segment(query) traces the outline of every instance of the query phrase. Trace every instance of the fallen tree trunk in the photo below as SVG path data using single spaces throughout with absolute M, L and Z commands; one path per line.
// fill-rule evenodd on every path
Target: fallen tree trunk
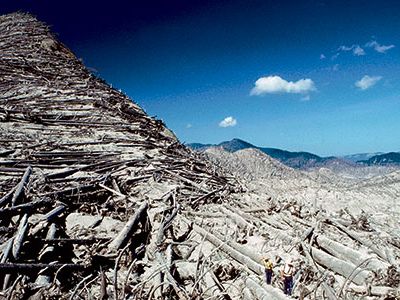
M 225 243 L 214 235 L 205 230 L 194 223 L 193 227 L 195 231 L 205 238 L 215 246 L 220 248 L 222 250 L 227 254 L 239 262 L 247 266 L 250 270 L 259 275 L 264 275 L 264 268 L 261 264 L 257 263 L 247 256 L 235 249 Z M 189 222 L 188 220 L 185 221 Z
M 51 245 L 45 245 L 41 252 L 39 256 L 39 261 L 44 261 L 48 262 L 46 258 L 47 256 L 51 256 L 55 249 L 55 247 Z M 51 277 L 47 274 L 39 274 L 46 270 L 44 269 L 40 271 L 38 276 L 35 282 L 38 286 L 45 286 L 49 284 L 50 284 Z M 55 238 L 57 230 L 57 228 L 55 224 L 53 224 L 55 223 L 51 224 L 46 236 L 46 239 L 50 240 Z
M 115 251 L 121 249 L 130 237 L 131 236 L 134 229 L 135 229 L 139 222 L 144 216 L 147 212 L 148 207 L 148 203 L 144 202 L 138 209 L 128 222 L 126 224 L 122 230 L 108 246 L 109 251 Z
M 288 297 L 284 295 L 282 291 L 278 289 L 271 286 L 266 286 L 264 287 L 256 282 L 253 278 L 249 277 L 245 279 L 245 284 L 248 289 L 251 290 L 258 300 L 272 300 L 270 299 L 279 300 L 285 300 L 289 299 Z
M 311 247 L 311 253 L 316 262 L 321 265 L 342 276 L 346 278 L 352 276 L 352 281 L 360 285 L 365 283 L 371 281 L 374 276 L 372 272 L 364 270 L 351 263 L 344 261 L 326 253 L 321 250 L 314 248 L 316 247 Z
M 64 271 L 65 270 L 69 270 L 73 271 L 84 270 L 88 267 L 84 265 L 74 264 L 66 264 L 58 263 L 54 264 L 38 263 L 31 263 L 33 264 L 25 263 L 0 263 L 0 271 L 9 274 L 13 274 L 24 273 L 22 274 L 36 273 L 42 269 L 46 268 L 49 271 L 55 272 L 62 267 Z
M 390 264 L 383 262 L 376 258 L 372 256 L 367 256 L 360 252 L 352 249 L 342 244 L 320 235 L 315 238 L 319 246 L 324 249 L 332 255 L 339 259 L 346 261 L 349 261 L 354 264 L 358 265 L 369 259 L 365 264 L 365 269 L 375 271 L 388 268 Z
M 373 286 L 369 287 L 365 286 L 361 286 L 353 284 L 349 284 L 346 289 L 347 291 L 352 292 L 359 294 L 374 296 L 382 297 L 386 297 L 391 296 L 395 298 L 400 296 L 400 290 L 389 287 L 383 286 Z
M 380 249 L 374 245 L 372 241 L 367 241 L 365 240 L 357 234 L 356 233 L 349 230 L 334 220 L 327 220 L 330 221 L 330 222 L 339 229 L 345 233 L 351 238 L 357 241 L 374 252 L 375 253 L 385 261 L 389 261 L 385 253 Z
M 318 274 L 320 273 L 320 272 L 315 263 L 309 251 L 309 250 L 304 243 L 305 242 L 300 242 L 301 245 L 303 249 L 303 251 L 308 262 L 308 265 L 312 267 L 313 271 Z M 336 300 L 337 298 L 335 295 L 335 294 L 331 287 L 329 286 L 323 281 L 321 284 L 322 288 L 323 288 L 329 300 Z
M 29 178 L 32 172 L 32 168 L 29 166 L 28 166 L 21 180 L 17 186 L 14 194 L 11 200 L 12 206 L 16 206 L 15 205 L 19 199 L 20 200 L 25 194 L 25 188 L 29 180 Z

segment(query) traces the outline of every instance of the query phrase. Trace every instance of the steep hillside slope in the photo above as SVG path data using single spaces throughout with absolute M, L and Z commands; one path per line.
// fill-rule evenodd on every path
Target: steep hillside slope
M 47 27 L 29 15 L 17 13 L 0 17 L 0 228 L 0 286 L 7 291 L 17 283 L 18 293 L 45 295 L 50 291 L 42 288 L 51 285 L 53 297 L 68 295 L 83 277 L 90 275 L 91 279 L 117 263 L 116 258 L 129 245 L 129 256 L 135 260 L 157 253 L 162 261 L 166 247 L 163 229 L 172 229 L 170 222 L 180 210 L 197 207 L 207 202 L 222 202 L 233 186 L 211 166 L 179 143 L 175 136 L 159 121 L 149 117 L 127 97 L 92 75 L 72 53 L 52 36 Z M 57 273 L 58 285 L 52 285 Z M 163 247 L 157 252 L 155 245 Z M 154 249 L 148 253 L 144 249 Z

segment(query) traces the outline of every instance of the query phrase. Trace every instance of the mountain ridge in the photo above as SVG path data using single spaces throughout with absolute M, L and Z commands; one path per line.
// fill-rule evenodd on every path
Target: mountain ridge
M 211 147 L 220 147 L 229 152 L 234 152 L 245 149 L 252 148 L 259 150 L 290 167 L 297 169 L 308 169 L 324 167 L 333 167 L 338 168 L 341 164 L 343 167 L 372 166 L 400 166 L 400 153 L 396 152 L 382 153 L 383 152 L 367 153 L 360 153 L 341 156 L 328 156 L 324 157 L 307 151 L 290 151 L 277 148 L 257 146 L 238 138 L 235 138 L 229 141 L 224 141 L 218 144 L 211 144 L 193 143 L 185 144 L 189 147 L 194 150 L 202 152 Z

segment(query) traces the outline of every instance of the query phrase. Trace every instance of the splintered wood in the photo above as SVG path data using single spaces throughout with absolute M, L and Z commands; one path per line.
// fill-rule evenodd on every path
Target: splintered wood
M 295 265 L 293 295 L 302 299 L 375 298 L 395 299 L 399 294 L 399 236 L 376 230 L 365 218 L 356 224 L 316 209 L 312 212 L 295 201 L 278 201 L 270 197 L 253 197 L 244 184 L 201 156 L 184 147 L 161 121 L 149 117 L 127 97 L 90 73 L 70 51 L 53 37 L 46 26 L 29 15 L 18 13 L 0 17 L 0 272 L 0 299 L 286 299 L 278 273 L 281 266 L 290 255 Z M 264 269 L 260 259 L 267 255 L 274 263 L 272 286 L 264 284 Z

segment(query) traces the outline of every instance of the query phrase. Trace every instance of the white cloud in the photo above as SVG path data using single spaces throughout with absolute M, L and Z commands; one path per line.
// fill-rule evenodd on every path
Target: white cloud
M 365 75 L 365 76 L 360 79 L 360 80 L 355 82 L 355 86 L 361 89 L 361 90 L 365 90 L 375 85 L 378 81 L 382 79 L 382 76 L 371 76 Z
M 358 45 L 357 44 L 353 50 L 353 54 L 357 56 L 362 56 L 366 54 L 363 48 L 362 48 Z
M 385 53 L 389 50 L 395 47 L 396 46 L 392 44 L 390 45 L 381 45 L 376 41 L 369 41 L 365 46 L 373 48 L 376 51 L 380 53 Z
M 250 95 L 261 95 L 271 93 L 301 93 L 305 94 L 312 91 L 316 90 L 314 83 L 311 79 L 301 79 L 295 82 L 287 81 L 279 76 L 268 76 L 266 77 L 262 77 L 258 79 L 255 83 L 255 87 L 251 90 Z
M 338 50 L 339 51 L 349 51 L 353 50 L 353 46 L 355 45 L 348 47 L 350 46 L 347 46 L 343 45 L 339 47 Z
M 231 116 L 229 116 L 227 117 L 219 123 L 219 126 L 222 127 L 233 127 L 237 125 L 237 120 Z
M 366 54 L 363 48 L 362 48 L 358 45 L 354 44 L 351 46 L 347 46 L 343 45 L 338 48 L 338 51 L 346 52 L 351 51 L 353 52 L 353 55 L 358 56 L 362 56 Z
M 326 58 L 326 57 L 323 53 L 321 54 L 320 55 L 320 59 L 322 60 Z

